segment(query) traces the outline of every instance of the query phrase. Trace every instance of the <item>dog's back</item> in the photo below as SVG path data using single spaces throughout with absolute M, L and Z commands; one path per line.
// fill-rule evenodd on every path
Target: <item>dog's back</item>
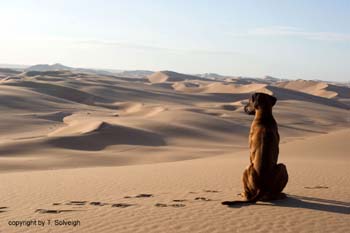
M 262 119 L 255 119 L 252 124 L 250 138 L 251 136 L 251 157 L 253 166 L 259 177 L 257 187 L 265 189 L 269 189 L 271 178 L 273 175 L 274 169 L 277 163 L 279 151 L 279 136 L 277 126 L 278 125 L 271 114 L 271 117 Z

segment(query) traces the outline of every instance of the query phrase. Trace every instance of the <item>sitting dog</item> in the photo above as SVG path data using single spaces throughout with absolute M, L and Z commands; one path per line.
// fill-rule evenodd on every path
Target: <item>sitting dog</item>
M 277 124 L 272 114 L 272 108 L 275 104 L 277 100 L 275 97 L 262 93 L 256 93 L 251 96 L 248 103 L 244 108 L 245 112 L 250 115 L 255 115 L 255 116 L 250 129 L 249 139 L 250 151 L 250 165 L 245 170 L 243 174 L 243 188 L 244 190 L 242 194 L 244 200 L 240 201 L 226 201 L 221 203 L 225 205 L 233 205 L 237 203 L 254 203 L 260 200 L 266 201 L 279 199 L 287 197 L 282 192 L 288 181 L 288 175 L 286 167 L 284 164 L 277 164 L 279 149 L 279 137 Z

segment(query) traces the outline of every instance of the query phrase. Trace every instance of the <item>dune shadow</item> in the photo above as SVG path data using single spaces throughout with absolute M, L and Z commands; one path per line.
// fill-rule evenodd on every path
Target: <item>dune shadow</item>
M 327 132 L 322 131 L 318 131 L 309 129 L 303 128 L 292 126 L 285 125 L 281 124 L 279 124 L 279 128 L 285 128 L 295 130 L 307 132 L 312 133 L 322 134 L 326 134 Z
M 127 145 L 152 146 L 165 146 L 166 142 L 162 136 L 156 133 L 140 129 L 139 129 L 117 125 L 104 124 L 104 126 L 97 130 L 86 134 L 77 135 L 73 136 L 53 137 L 47 142 L 53 146 L 67 149 L 80 150 L 93 151 L 97 151 L 102 150 L 109 146 L 122 144 Z
M 24 87 L 41 94 L 44 94 L 56 98 L 77 103 L 95 106 L 100 106 L 95 103 L 112 103 L 114 102 L 105 98 L 86 92 L 73 88 L 56 84 L 48 83 L 44 83 L 29 81 L 24 81 L 16 83 L 6 83 L 6 85 L 11 86 L 15 86 Z M 115 109 L 114 105 L 108 105 L 104 106 L 111 109 Z
M 271 202 L 259 202 L 255 205 L 266 206 L 274 206 L 294 208 L 305 209 L 327 212 L 342 214 L 350 214 L 350 202 L 344 202 L 335 200 L 323 199 L 319 198 L 302 196 L 294 195 L 289 195 L 286 199 L 279 200 Z M 253 205 L 251 204 L 243 203 L 241 204 L 229 205 L 230 208 L 239 208 L 244 206 Z
M 335 107 L 347 110 L 349 110 L 350 108 L 348 105 L 344 104 L 333 99 L 330 99 L 302 92 L 289 89 L 275 86 L 268 86 L 267 89 L 271 91 L 277 96 L 279 100 L 291 100 L 306 101 L 318 104 L 326 105 L 328 106 Z

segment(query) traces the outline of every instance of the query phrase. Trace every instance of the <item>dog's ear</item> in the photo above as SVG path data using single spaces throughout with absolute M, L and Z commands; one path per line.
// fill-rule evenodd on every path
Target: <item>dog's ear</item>
M 260 101 L 262 100 L 259 100 L 261 96 L 260 93 L 254 93 L 252 96 L 252 101 L 254 105 L 254 108 L 257 109 L 260 104 Z
M 273 96 L 270 96 L 271 106 L 274 106 L 276 104 L 277 100 L 277 98 Z

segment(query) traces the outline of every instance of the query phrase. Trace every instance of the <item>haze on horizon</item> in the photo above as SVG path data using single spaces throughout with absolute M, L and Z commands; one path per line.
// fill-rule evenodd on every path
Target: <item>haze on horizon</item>
M 324 1 L 309 0 L 281 1 L 274 0 L 264 1 L 196 1 L 149 1 L 145 0 L 135 1 L 88 1 L 42 1 L 36 0 L 14 1 L 0 1 L 0 25 L 2 32 L 0 39 L 0 63 L 15 64 L 62 63 L 68 66 L 119 69 L 171 70 L 186 73 L 201 73 L 212 72 L 230 75 L 257 76 L 270 75 L 283 78 L 319 79 L 333 81 L 349 81 L 350 73 L 349 63 L 350 59 L 350 2 L 346 0 Z

